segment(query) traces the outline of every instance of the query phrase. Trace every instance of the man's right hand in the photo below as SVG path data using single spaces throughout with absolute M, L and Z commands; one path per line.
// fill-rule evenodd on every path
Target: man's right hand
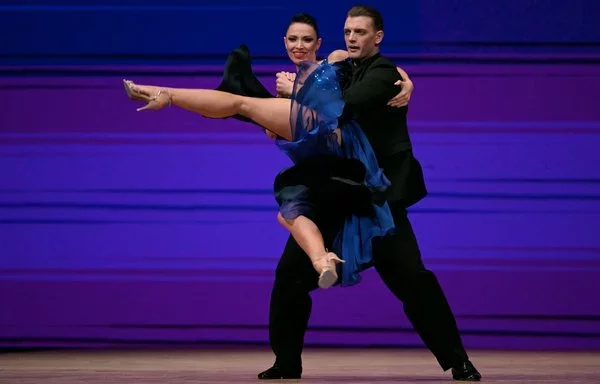
M 271 139 L 276 139 L 278 136 L 272 132 L 268 130 L 265 129 L 265 132 L 268 138 L 269 137 Z

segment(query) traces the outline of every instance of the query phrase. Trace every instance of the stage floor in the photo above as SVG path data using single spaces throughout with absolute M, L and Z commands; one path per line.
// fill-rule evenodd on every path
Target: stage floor
M 122 384 L 183 383 L 222 383 L 257 382 L 256 375 L 258 371 L 269 366 L 272 361 L 272 354 L 265 349 L 239 350 L 219 349 L 211 350 L 151 350 L 135 351 L 105 350 L 18 352 L 0 354 L 0 383 L 36 384 L 107 383 Z M 374 383 L 378 384 L 397 383 L 447 383 L 451 381 L 450 373 L 441 371 L 430 354 L 423 350 L 365 349 L 307 349 L 305 353 L 303 383 Z M 471 358 L 483 375 L 485 383 L 600 383 L 600 352 L 549 352 L 471 351 Z

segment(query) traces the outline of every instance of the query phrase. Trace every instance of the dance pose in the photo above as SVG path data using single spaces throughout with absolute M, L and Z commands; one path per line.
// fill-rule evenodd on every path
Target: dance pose
M 385 192 L 394 220 L 394 234 L 374 240 L 373 259 L 374 267 L 387 287 L 403 304 L 404 312 L 425 344 L 432 352 L 443 370 L 451 369 L 454 380 L 480 381 L 481 376 L 469 359 L 464 347 L 451 309 L 435 275 L 425 267 L 406 209 L 426 196 L 427 192 L 420 164 L 414 156 L 407 126 L 407 107 L 393 108 L 388 105 L 390 98 L 397 94 L 397 87 L 392 84 L 401 79 L 395 65 L 379 53 L 384 34 L 383 18 L 375 8 L 356 5 L 347 12 L 344 28 L 344 35 L 351 71 L 350 79 L 344 86 L 345 118 L 351 117 L 358 123 L 370 142 L 378 161 L 391 185 Z M 273 366 L 257 375 L 261 380 L 296 379 L 301 377 L 304 339 L 312 308 L 310 292 L 317 287 L 317 280 L 310 271 L 303 251 L 294 238 L 290 237 L 279 262 L 271 295 L 269 323 L 269 338 L 276 359 Z M 329 229 L 324 225 L 319 227 L 325 233 Z
M 228 61 L 226 74 L 218 90 L 196 89 L 181 89 L 135 84 L 127 79 L 124 84 L 129 97 L 147 103 L 137 110 L 160 109 L 168 105 L 174 105 L 210 118 L 244 117 L 253 121 L 279 137 L 276 143 L 292 160 L 295 165 L 279 174 L 275 182 L 275 195 L 280 208 L 278 220 L 291 234 L 310 259 L 318 277 L 318 287 L 327 288 L 338 282 L 337 263 L 347 263 L 342 270 L 341 285 L 355 285 L 359 280 L 359 273 L 372 264 L 372 239 L 387 235 L 394 230 L 389 208 L 384 200 L 375 200 L 389 187 L 389 182 L 382 173 L 368 141 L 356 123 L 351 120 L 338 124 L 344 111 L 343 84 L 348 78 L 348 66 L 325 61 L 318 63 L 307 61 L 301 64 L 291 98 L 260 98 L 241 96 L 246 92 L 245 81 L 249 77 L 232 76 L 236 55 Z M 320 229 L 320 221 L 334 228 L 325 239 Z

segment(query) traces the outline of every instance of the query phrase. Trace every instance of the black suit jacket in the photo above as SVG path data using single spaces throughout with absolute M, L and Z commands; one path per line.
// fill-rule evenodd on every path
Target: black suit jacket
M 353 119 L 358 122 L 372 146 L 380 166 L 392 184 L 387 193 L 388 202 L 399 202 L 406 207 L 410 206 L 421 200 L 427 193 L 421 165 L 413 155 L 411 143 L 407 127 L 407 115 L 408 107 L 397 108 L 387 106 L 387 102 L 399 92 L 400 88 L 393 84 L 401 78 L 394 63 L 378 54 L 358 62 L 345 61 L 345 65 L 351 67 L 351 75 L 345 80 L 344 95 L 346 105 L 342 119 Z

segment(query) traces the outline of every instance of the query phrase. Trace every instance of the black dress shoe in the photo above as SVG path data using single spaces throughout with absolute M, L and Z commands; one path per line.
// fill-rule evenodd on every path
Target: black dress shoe
M 470 361 L 467 360 L 452 368 L 452 375 L 454 380 L 465 381 L 480 381 L 482 377 L 481 375 Z
M 274 366 L 258 374 L 258 379 L 263 380 L 271 380 L 292 379 L 301 379 L 301 372 L 297 370 L 283 370 L 276 366 Z
M 216 89 L 217 90 L 237 95 L 258 98 L 274 98 L 257 78 L 252 70 L 252 64 L 249 50 L 246 45 L 242 45 L 230 53 L 225 64 L 222 81 Z M 235 115 L 231 118 L 246 122 L 250 122 L 254 124 L 259 125 L 247 117 L 240 115 Z
M 249 49 L 246 45 L 242 45 L 234 51 L 238 58 L 238 64 L 237 69 L 239 72 L 244 92 L 244 96 L 247 96 L 257 98 L 275 98 L 264 86 L 258 79 L 252 69 L 252 62 Z
M 224 69 L 222 80 L 216 90 L 243 96 L 247 96 L 242 83 L 242 72 L 241 68 L 243 65 L 241 61 L 241 54 L 238 48 L 230 53 L 227 58 Z M 233 118 L 246 122 L 250 122 L 251 120 L 241 115 L 234 115 Z

